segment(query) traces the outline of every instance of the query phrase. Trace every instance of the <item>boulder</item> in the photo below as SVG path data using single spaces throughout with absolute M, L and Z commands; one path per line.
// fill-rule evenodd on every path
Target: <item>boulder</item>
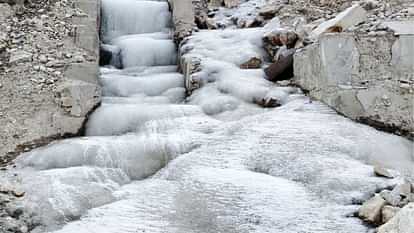
M 315 29 L 311 33 L 311 37 L 316 39 L 320 37 L 323 33 L 328 32 L 339 32 L 365 21 L 367 17 L 367 12 L 359 5 L 355 5 L 338 14 L 335 18 L 329 20 L 322 23 Z
M 271 4 L 273 5 L 266 5 L 260 9 L 258 13 L 259 13 L 260 16 L 264 17 L 264 19 L 271 19 L 276 16 L 276 15 L 283 7 L 283 5 L 277 5 Z
M 396 215 L 400 209 L 399 207 L 395 207 L 387 205 L 383 207 L 382 212 L 382 223 L 386 223 Z
M 382 196 L 376 195 L 364 203 L 359 210 L 358 215 L 360 218 L 367 222 L 374 224 L 379 224 L 381 221 L 381 213 L 382 209 L 386 204 L 387 202 L 381 197 Z
M 403 208 L 390 220 L 385 224 L 378 228 L 378 233 L 413 233 L 414 231 L 414 203 L 410 203 Z
M 286 49 L 285 52 L 279 53 L 275 62 L 265 69 L 266 78 L 270 81 L 279 81 L 291 79 L 293 76 L 293 58 L 295 51 L 295 49 Z

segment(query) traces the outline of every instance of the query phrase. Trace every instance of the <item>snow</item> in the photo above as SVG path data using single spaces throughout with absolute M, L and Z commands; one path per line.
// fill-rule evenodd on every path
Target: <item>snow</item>
M 132 0 L 112 1 L 104 0 L 104 14 L 112 26 L 110 37 L 119 36 L 110 40 L 122 50 L 123 61 L 127 61 L 126 69 L 102 68 L 100 80 L 104 90 L 103 103 L 89 118 L 86 128 L 87 137 L 63 140 L 24 154 L 15 161 L 16 166 L 5 177 L 9 177 L 22 187 L 26 194 L 22 201 L 27 211 L 36 216 L 37 232 L 80 233 L 174 232 L 181 233 L 263 233 L 267 232 L 282 233 L 344 233 L 367 232 L 367 227 L 356 218 L 350 217 L 359 207 L 354 204 L 366 199 L 379 189 L 398 183 L 399 179 L 383 179 L 374 175 L 372 165 L 379 163 L 414 178 L 413 142 L 400 137 L 384 133 L 342 117 L 322 103 L 311 100 L 294 87 L 283 87 L 265 80 L 261 69 L 242 70 L 238 66 L 252 55 L 265 59 L 261 48 L 261 29 L 244 30 L 202 31 L 191 37 L 182 51 L 185 58 L 201 57 L 201 70 L 191 77 L 200 84 L 185 100 L 184 79 L 178 74 L 171 45 L 172 41 L 166 37 L 164 19 L 158 13 L 166 15 L 165 2 Z M 264 108 L 254 103 L 269 98 L 277 98 L 283 106 L 276 108 Z M 158 16 L 157 22 L 138 21 L 144 11 L 147 16 Z M 143 35 L 130 35 L 137 33 L 152 33 Z M 138 24 L 128 23 L 130 19 Z

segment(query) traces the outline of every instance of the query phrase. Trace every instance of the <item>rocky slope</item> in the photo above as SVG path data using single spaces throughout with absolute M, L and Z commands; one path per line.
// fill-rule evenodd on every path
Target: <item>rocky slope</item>
M 59 1 L 38 1 L 27 1 L 24 5 L 17 4 L 0 3 L 0 96 L 0 126 L 0 166 L 6 164 L 20 153 L 48 143 L 54 139 L 76 135 L 80 133 L 88 113 L 99 103 L 100 91 L 97 82 L 97 59 L 98 55 L 97 22 L 98 5 L 96 1 L 84 1 L 80 3 L 65 0 Z

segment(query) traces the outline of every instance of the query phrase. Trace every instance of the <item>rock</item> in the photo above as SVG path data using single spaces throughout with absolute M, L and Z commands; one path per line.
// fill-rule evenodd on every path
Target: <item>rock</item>
M 394 189 L 393 191 L 385 190 L 384 190 L 380 192 L 380 196 L 385 200 L 391 205 L 395 207 L 397 207 L 402 199 L 400 195 L 399 196 L 399 192 Z
M 217 29 L 218 27 L 218 26 L 214 19 L 210 18 L 207 18 L 206 20 L 206 24 L 207 28 L 213 30 L 213 29 Z
M 412 25 L 414 24 L 414 20 L 409 20 L 405 21 L 387 21 L 381 24 L 382 27 L 385 27 L 393 31 L 395 35 L 407 35 L 409 36 L 414 34 L 414 28 Z
M 16 64 L 26 62 L 31 62 L 32 60 L 32 54 L 28 52 L 20 50 L 18 50 L 10 53 L 9 63 L 12 64 Z
M 286 46 L 289 48 L 293 48 L 296 43 L 298 39 L 298 35 L 292 30 L 285 29 L 281 29 L 279 28 L 265 34 L 263 40 L 265 44 L 267 43 L 273 46 Z
M 414 16 L 414 7 L 411 7 L 407 8 L 407 14 L 410 16 Z
M 334 19 L 329 20 L 322 23 L 315 29 L 311 32 L 311 37 L 316 39 L 320 37 L 320 35 L 333 29 L 337 29 L 334 31 L 341 31 L 345 30 L 366 20 L 367 14 L 367 13 L 362 7 L 358 5 L 355 5 L 338 14 Z
M 388 169 L 378 165 L 376 166 L 374 166 L 374 171 L 375 175 L 382 177 L 389 178 L 394 178 L 394 176 Z
M 9 4 L 6 4 L 0 3 L 0 22 L 2 22 L 6 20 L 6 19 L 12 15 L 12 10 Z
M 394 217 L 385 224 L 378 228 L 378 233 L 413 233 L 414 231 L 414 203 L 410 203 L 399 211 Z
M 101 44 L 100 49 L 100 53 L 99 64 L 100 66 L 111 65 L 115 66 L 117 68 L 122 68 L 121 53 L 121 49 L 118 47 L 113 45 Z
M 23 207 L 18 205 L 10 205 L 6 208 L 6 212 L 12 217 L 15 218 L 19 218 L 23 213 Z
M 261 59 L 256 57 L 253 57 L 251 58 L 246 62 L 240 65 L 240 68 L 243 69 L 256 69 L 260 68 L 262 64 L 262 60 Z
M 404 183 L 398 185 L 393 189 L 397 191 L 395 192 L 398 192 L 400 196 L 404 197 L 408 197 L 412 191 L 411 183 L 406 180 L 405 179 Z
M 230 8 L 236 7 L 240 4 L 240 0 L 224 0 L 223 2 L 225 7 Z
M 267 5 L 265 6 L 258 11 L 259 15 L 264 17 L 264 19 L 272 19 L 283 7 L 283 5 Z
M 295 51 L 295 49 L 286 49 L 286 52 L 279 55 L 277 61 L 272 64 L 264 70 L 266 75 L 266 79 L 270 80 L 271 81 L 278 81 L 287 80 L 293 77 L 293 58 Z
M 12 190 L 12 194 L 16 197 L 20 197 L 19 198 L 24 196 L 25 194 L 25 192 L 21 190 Z
M 397 214 L 400 209 L 399 207 L 395 207 L 387 205 L 382 208 L 382 222 L 383 224 L 387 222 L 391 219 Z
M 373 224 L 377 224 L 381 222 L 381 211 L 382 209 L 386 204 L 387 203 L 381 196 L 377 195 L 375 196 L 364 203 L 359 210 L 358 215 L 359 217 L 365 221 Z
M 45 64 L 49 61 L 48 60 L 47 56 L 42 54 L 42 55 L 39 56 L 39 62 Z
M 100 102 L 100 89 L 98 85 L 91 83 L 79 80 L 71 80 L 65 82 L 58 87 L 58 94 L 60 97 L 60 105 L 66 112 L 72 116 L 79 117 L 85 117 L 89 112 L 92 109 Z
M 379 7 L 379 2 L 375 0 L 364 0 L 361 5 L 362 5 L 363 8 L 368 11 L 372 10 Z

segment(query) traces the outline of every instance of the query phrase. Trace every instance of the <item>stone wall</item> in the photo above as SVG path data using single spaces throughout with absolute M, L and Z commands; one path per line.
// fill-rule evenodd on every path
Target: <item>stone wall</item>
M 20 153 L 45 144 L 55 139 L 81 134 L 86 117 L 100 103 L 100 89 L 97 82 L 98 72 L 99 40 L 98 35 L 99 11 L 99 0 L 58 0 L 56 1 L 26 1 L 24 5 L 10 5 L 6 3 L 0 4 L 0 123 L 0 166 L 7 163 Z
M 315 99 L 321 100 L 345 116 L 387 131 L 410 137 L 414 137 L 414 116 L 413 112 L 414 96 L 414 34 L 409 30 L 398 32 L 398 29 L 408 29 L 400 24 L 395 32 L 383 32 L 375 34 L 351 33 L 335 33 L 323 35 L 318 42 L 298 52 L 294 57 L 295 82 L 308 92 Z
M 191 0 L 169 0 L 169 1 L 173 15 L 174 33 L 174 38 L 178 45 L 185 37 L 190 36 L 195 26 L 194 19 L 194 12 L 193 1 Z

